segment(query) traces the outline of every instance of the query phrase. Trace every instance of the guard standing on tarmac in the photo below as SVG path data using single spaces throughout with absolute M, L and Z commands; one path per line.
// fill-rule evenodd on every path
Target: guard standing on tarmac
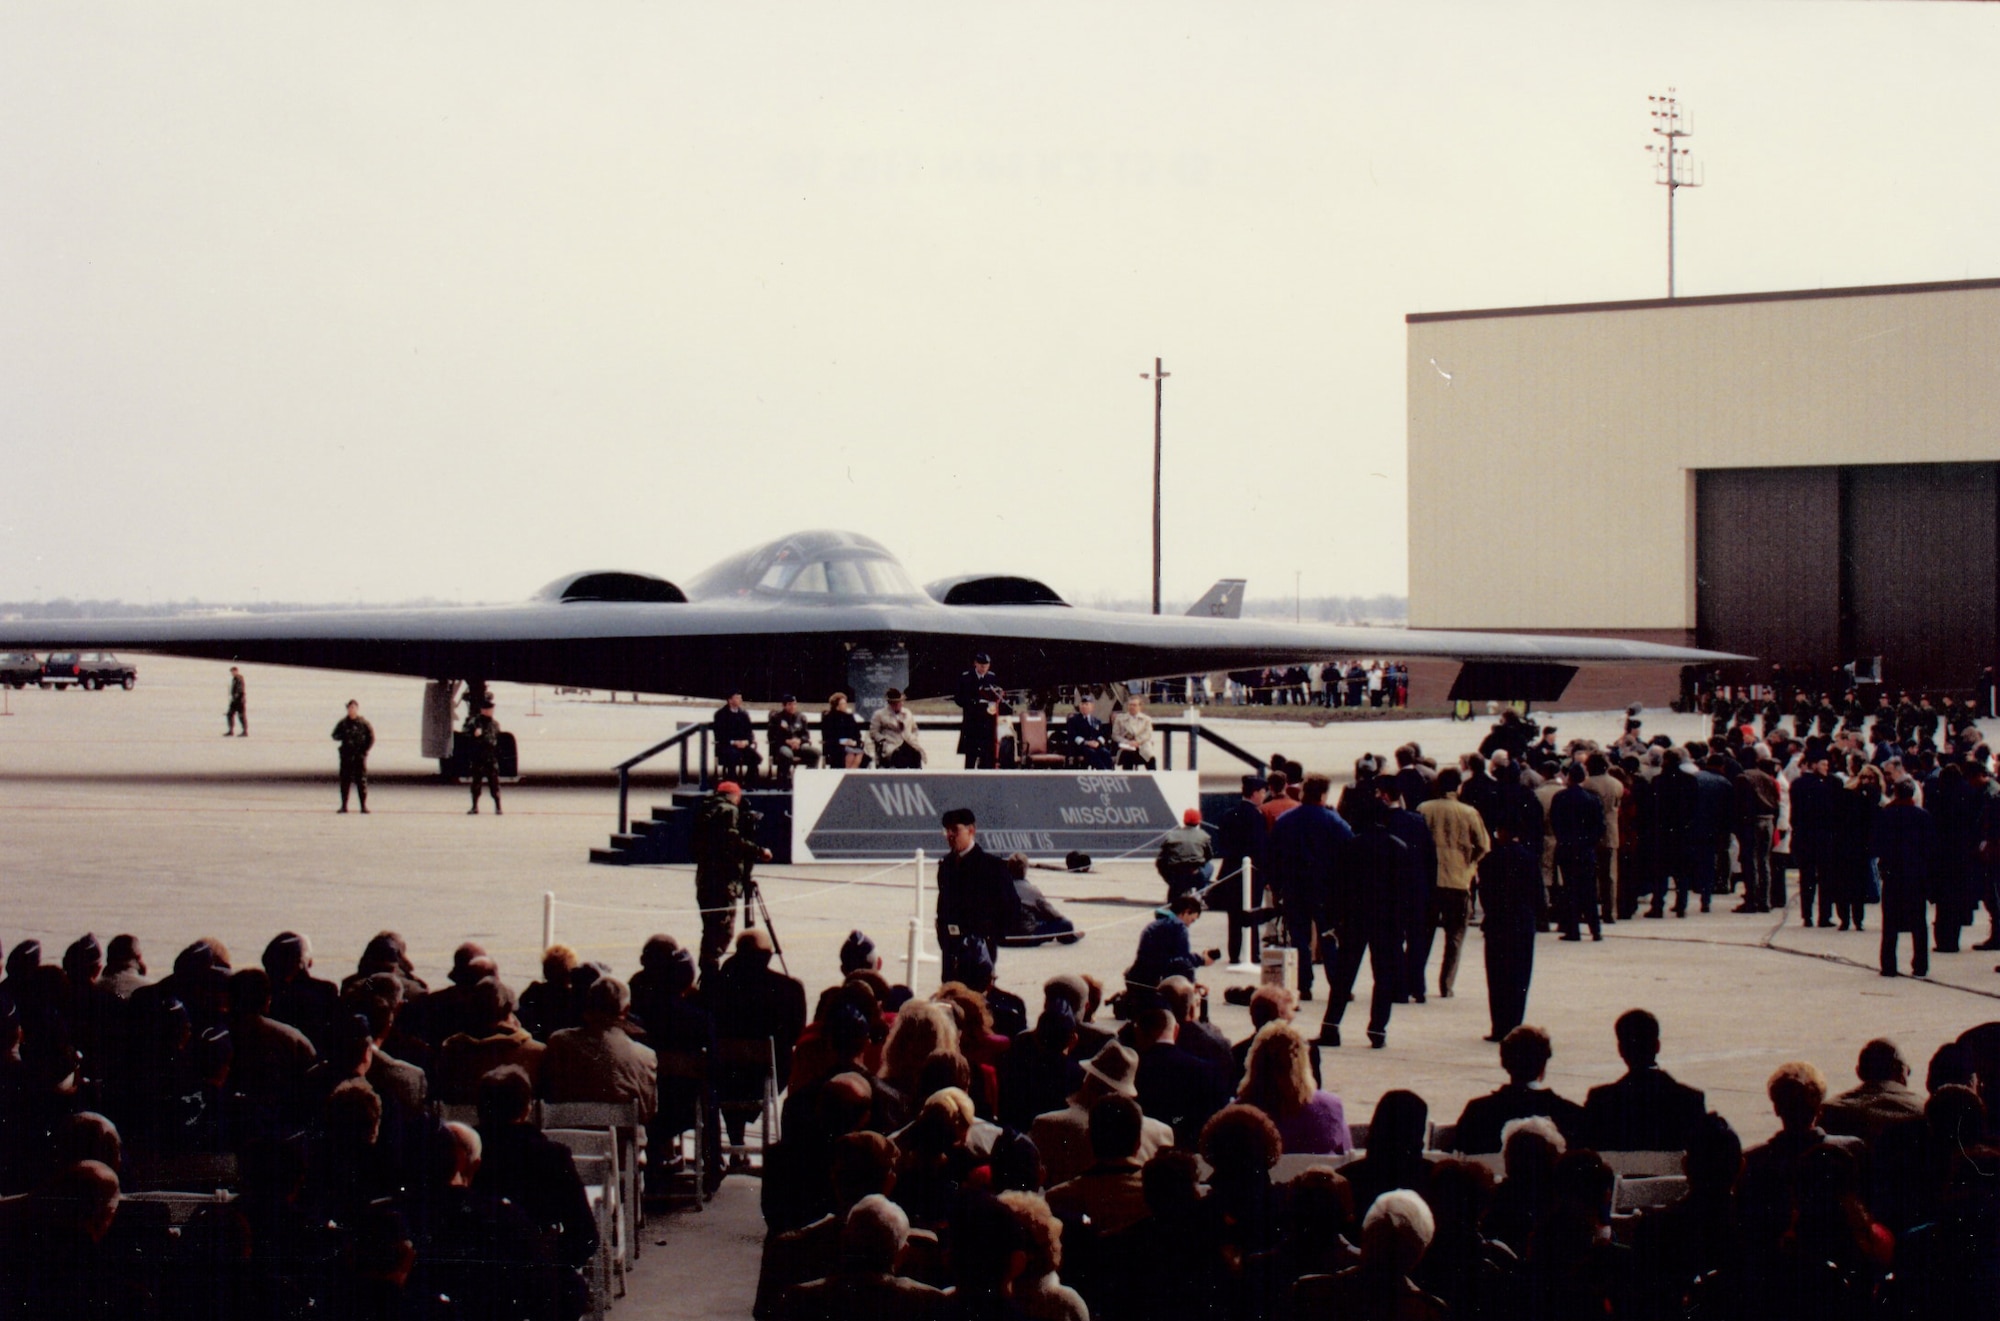
M 993 673 L 989 654 L 981 652 L 974 655 L 972 668 L 960 676 L 953 699 L 963 713 L 958 750 L 965 757 L 965 769 L 994 768 L 996 764 L 999 716 L 1010 713 L 1005 709 L 1004 691 L 998 676 Z
M 979 945 L 989 965 L 997 961 L 998 941 L 1014 898 L 1013 878 L 1004 860 L 985 851 L 977 842 L 977 821 L 970 808 L 952 808 L 941 816 L 948 853 L 938 861 L 936 876 L 936 924 L 944 982 L 960 980 L 958 972 L 973 945 Z
M 339 746 L 340 815 L 347 813 L 350 789 L 358 791 L 360 813 L 368 814 L 366 758 L 374 743 L 374 735 L 371 724 L 360 715 L 358 701 L 350 700 L 346 705 L 346 716 L 333 727 L 331 737 Z
M 469 743 L 468 768 L 471 784 L 471 806 L 467 814 L 478 814 L 482 783 L 490 789 L 496 816 L 502 813 L 499 780 L 499 745 L 501 729 L 493 714 L 494 702 L 490 695 L 483 695 L 477 713 L 468 720 L 462 731 Z
M 225 737 L 235 734 L 240 723 L 242 736 L 247 738 L 247 706 L 245 681 L 238 667 L 230 666 L 231 677 L 228 702 Z
M 698 965 L 705 985 L 728 951 L 734 935 L 736 905 L 748 891 L 750 868 L 754 862 L 771 861 L 772 853 L 754 842 L 754 819 L 742 805 L 742 789 L 735 781 L 722 781 L 697 810 L 691 841 L 696 867 L 696 895 L 703 925 Z

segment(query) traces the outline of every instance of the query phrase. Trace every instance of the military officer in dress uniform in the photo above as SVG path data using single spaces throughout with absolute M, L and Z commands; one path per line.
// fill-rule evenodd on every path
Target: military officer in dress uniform
M 1002 714 L 1004 690 L 997 675 L 993 673 L 989 654 L 981 652 L 974 655 L 972 668 L 960 676 L 953 699 L 964 714 L 957 749 L 965 757 L 965 769 L 992 768 L 996 765 L 998 730 L 998 718 Z
M 1114 759 L 1105 725 L 1094 713 L 1094 699 L 1087 694 L 1079 696 L 1075 710 L 1068 718 L 1065 725 L 1071 754 L 1088 768 L 1099 770 L 1113 770 Z
M 350 700 L 346 705 L 346 716 L 333 727 L 331 738 L 339 745 L 340 814 L 347 814 L 350 789 L 358 791 L 360 813 L 368 814 L 367 794 L 366 758 L 374 743 L 373 726 L 359 714 L 359 701 Z
M 499 743 L 501 728 L 494 716 L 494 704 L 491 696 L 484 696 L 477 714 L 467 721 L 463 730 L 469 744 L 468 768 L 471 784 L 471 805 L 468 814 L 478 814 L 482 783 L 490 789 L 496 816 L 502 813 L 499 780 Z

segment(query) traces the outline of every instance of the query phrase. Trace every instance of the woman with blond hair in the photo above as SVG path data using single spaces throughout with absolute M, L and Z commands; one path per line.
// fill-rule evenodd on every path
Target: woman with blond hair
M 1062 1223 L 1052 1212 L 1043 1195 L 1032 1192 L 1010 1191 L 999 1194 L 999 1201 L 1010 1212 L 1022 1232 L 1027 1248 L 1027 1264 L 1013 1286 L 1013 1302 L 1030 1321 L 1089 1321 L 1090 1311 L 1078 1291 L 1062 1283 L 1058 1274 L 1062 1261 Z
M 1245 1076 L 1235 1099 L 1263 1111 L 1277 1127 L 1284 1154 L 1343 1154 L 1352 1149 L 1342 1101 L 1334 1094 L 1316 1087 L 1310 1070 L 1309 1049 L 1304 1037 L 1288 1023 L 1276 1020 L 1263 1027 L 1253 1041 L 1247 1058 Z
M 918 1084 L 926 1060 L 936 1051 L 958 1051 L 959 1035 L 953 1013 L 943 1005 L 929 1001 L 911 999 L 900 1008 L 882 1050 L 882 1061 L 876 1075 L 905 1095 L 913 1098 L 919 1095 Z
M 992 1014 L 983 996 L 961 982 L 947 982 L 933 993 L 932 1000 L 943 1006 L 952 1014 L 959 1033 L 959 1050 L 971 1063 L 974 1073 L 973 1097 L 982 1116 L 990 1118 L 996 1113 L 998 1098 L 998 1064 L 1010 1047 L 1010 1039 L 995 1032 Z

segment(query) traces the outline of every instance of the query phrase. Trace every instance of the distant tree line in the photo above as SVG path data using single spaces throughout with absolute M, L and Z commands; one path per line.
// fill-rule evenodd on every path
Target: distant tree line
M 0 620 L 155 618 L 194 613 L 234 613 L 267 614 L 336 609 L 369 609 L 442 606 L 460 604 L 428 597 L 392 603 L 345 603 L 337 604 L 271 601 L 223 603 L 192 600 L 157 603 L 137 603 L 120 600 L 58 598 L 50 601 L 0 602 Z
M 1370 596 L 1326 596 L 1306 597 L 1296 603 L 1297 617 L 1304 622 L 1343 624 L 1379 623 L 1400 624 L 1407 621 L 1407 597 L 1396 595 L 1383 594 Z M 1243 611 L 1245 617 L 1290 621 L 1295 615 L 1295 601 L 1289 597 L 1246 595 Z M 1135 598 L 1098 596 L 1087 603 L 1093 608 L 1143 613 L 1150 610 L 1150 601 Z M 1167 600 L 1163 604 L 1163 613 L 1182 614 L 1194 603 L 1191 599 Z

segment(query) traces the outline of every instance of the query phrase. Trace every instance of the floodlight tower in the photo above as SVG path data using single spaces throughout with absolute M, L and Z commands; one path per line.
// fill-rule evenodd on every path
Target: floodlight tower
M 1675 297 L 1675 195 L 1680 188 L 1703 186 L 1690 159 L 1690 149 L 1679 145 L 1681 139 L 1692 136 L 1691 117 L 1684 116 L 1674 88 L 1670 87 L 1665 96 L 1648 96 L 1653 133 L 1663 140 L 1646 147 L 1655 164 L 1656 182 L 1667 189 L 1667 297 Z

